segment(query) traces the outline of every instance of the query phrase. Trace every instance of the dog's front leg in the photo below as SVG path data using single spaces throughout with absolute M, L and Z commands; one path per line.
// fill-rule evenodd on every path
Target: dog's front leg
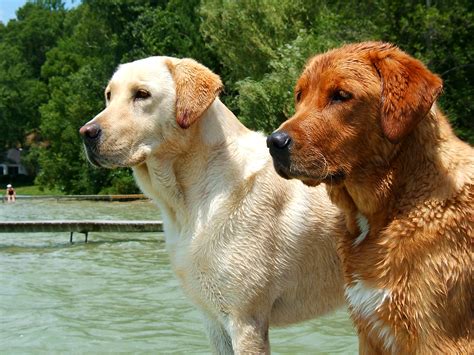
M 233 355 L 234 353 L 232 345 L 232 340 L 224 326 L 215 319 L 210 319 L 205 316 L 204 315 L 207 334 L 210 342 L 211 349 L 214 354 L 225 355 Z
M 262 319 L 251 317 L 230 317 L 228 324 L 230 335 L 232 339 L 232 343 L 235 354 L 270 354 L 270 348 L 268 332 L 269 330 L 269 322 L 267 318 Z

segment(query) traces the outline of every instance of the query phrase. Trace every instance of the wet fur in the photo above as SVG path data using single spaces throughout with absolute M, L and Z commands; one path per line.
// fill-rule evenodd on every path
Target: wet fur
M 389 43 L 367 42 L 345 46 L 311 58 L 296 85 L 297 101 L 295 115 L 278 129 L 289 134 L 292 140 L 288 165 L 274 163 L 283 176 L 300 178 L 310 186 L 325 182 L 329 196 L 346 214 L 347 234 L 338 239 L 338 248 L 343 264 L 346 286 L 346 296 L 359 336 L 361 354 L 402 353 L 433 354 L 465 354 L 473 352 L 473 256 L 472 251 L 474 216 L 474 150 L 454 135 L 447 120 L 434 103 L 442 88 L 441 79 L 432 73 L 420 62 Z M 343 89 L 345 100 L 334 94 Z
M 343 230 L 343 217 L 331 203 L 323 187 L 309 188 L 298 181 L 286 181 L 276 174 L 262 134 L 247 130 L 217 97 L 222 85 L 218 76 L 193 60 L 156 57 L 121 65 L 106 89 L 112 99 L 107 101 L 107 108 L 90 121 L 103 127 L 101 141 L 87 148 L 90 160 L 103 167 L 132 166 L 136 180 L 144 193 L 155 201 L 162 211 L 167 248 L 173 269 L 186 293 L 203 314 L 213 351 L 222 354 L 270 353 L 268 329 L 271 325 L 282 326 L 323 315 L 342 305 L 344 300 L 342 270 L 336 251 L 334 235 Z M 138 87 L 152 94 L 148 100 L 134 100 L 133 96 Z

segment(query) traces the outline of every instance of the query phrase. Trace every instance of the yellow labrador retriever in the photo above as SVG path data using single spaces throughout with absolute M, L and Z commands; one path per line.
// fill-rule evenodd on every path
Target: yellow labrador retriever
M 165 57 L 152 57 L 119 66 L 105 90 L 106 108 L 80 129 L 89 160 L 96 165 L 104 167 L 132 167 L 138 186 L 162 208 L 166 243 L 172 266 L 186 293 L 204 315 L 213 351 L 220 354 L 241 353 L 270 353 L 268 333 L 269 325 L 281 326 L 320 316 L 343 305 L 343 282 L 340 263 L 336 251 L 334 234 L 343 229 L 338 210 L 331 204 L 323 187 L 309 188 L 299 181 L 289 181 L 277 176 L 263 135 L 246 129 L 218 98 L 222 85 L 219 77 L 194 60 Z

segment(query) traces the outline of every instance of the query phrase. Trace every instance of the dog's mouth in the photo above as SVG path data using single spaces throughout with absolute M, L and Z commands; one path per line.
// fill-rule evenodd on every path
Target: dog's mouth
M 93 166 L 102 168 L 106 168 L 110 169 L 122 167 L 127 167 L 130 165 L 118 163 L 116 159 L 112 159 L 97 152 L 95 148 L 84 144 L 84 145 L 86 156 L 89 161 Z
M 111 169 L 118 168 L 127 168 L 137 166 L 144 162 L 147 158 L 147 151 L 144 149 L 139 149 L 131 151 L 117 151 L 112 154 L 114 155 L 99 153 L 96 146 L 91 146 L 84 144 L 86 155 L 87 158 L 92 165 L 98 167 Z
M 86 153 L 86 155 L 90 163 L 94 166 L 98 167 L 102 167 L 102 166 L 93 154 Z
M 342 171 L 338 171 L 334 173 L 329 173 L 322 176 L 311 176 L 305 175 L 301 177 L 297 177 L 306 185 L 311 186 L 316 186 L 322 183 L 324 183 L 330 185 L 337 185 L 343 182 L 346 176 L 344 172 Z
M 331 185 L 336 185 L 342 182 L 346 176 L 345 172 L 341 169 L 331 169 L 328 165 L 327 160 L 321 152 L 313 151 L 312 155 L 316 155 L 317 159 L 313 159 L 302 164 L 292 158 L 291 149 L 291 145 L 282 149 L 275 148 L 274 144 L 269 143 L 269 138 L 266 142 L 273 160 L 274 169 L 282 177 L 286 179 L 298 179 L 308 186 L 316 186 L 321 183 L 325 183 Z
M 336 172 L 328 174 L 322 181 L 323 182 L 330 185 L 336 185 L 340 183 L 344 180 L 345 180 L 346 176 L 345 172 L 341 170 L 336 171 Z
M 292 177 L 291 177 L 287 170 L 287 168 L 279 163 L 275 160 L 274 161 L 274 168 L 279 175 L 285 179 L 287 179 L 288 180 L 294 178 Z
M 92 165 L 96 167 L 102 167 L 107 168 L 110 166 L 104 162 L 103 158 L 92 148 L 88 145 L 84 144 L 85 153 L 87 158 Z
M 274 167 L 277 173 L 282 177 L 288 180 L 291 179 L 298 179 L 302 181 L 305 185 L 312 186 L 316 186 L 322 183 L 325 183 L 331 185 L 335 185 L 339 184 L 344 181 L 346 175 L 344 171 L 338 170 L 333 173 L 328 172 L 324 174 L 318 175 L 309 174 L 306 172 L 295 170 L 291 165 L 288 167 L 277 162 L 279 161 L 274 161 Z

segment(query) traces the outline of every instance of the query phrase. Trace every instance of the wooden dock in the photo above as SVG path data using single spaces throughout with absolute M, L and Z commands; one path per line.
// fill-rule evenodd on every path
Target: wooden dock
M 163 232 L 163 223 L 160 221 L 151 221 L 147 220 L 137 221 L 138 220 L 129 221 L 117 220 L 119 221 L 89 220 L 66 220 L 50 220 L 48 221 L 0 221 L 0 233 L 24 233 L 57 232 L 70 232 L 70 241 L 72 244 L 73 238 L 73 233 L 76 232 L 85 234 L 85 241 L 87 242 L 88 232 Z

